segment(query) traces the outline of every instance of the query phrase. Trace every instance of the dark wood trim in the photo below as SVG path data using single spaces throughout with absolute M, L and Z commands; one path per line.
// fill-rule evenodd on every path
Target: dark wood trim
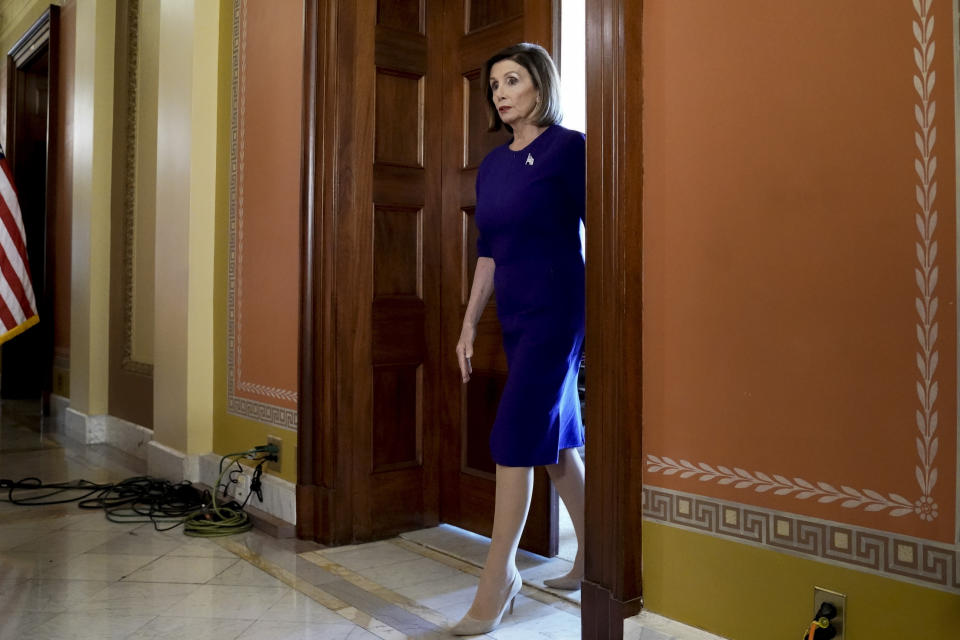
M 586 348 L 589 353 L 587 412 L 588 437 L 586 515 L 586 577 L 583 589 L 582 636 L 586 640 L 622 637 L 622 617 L 637 613 L 642 602 L 641 575 L 642 362 L 641 313 L 642 180 L 641 81 L 640 58 L 642 3 L 625 0 L 590 0 L 587 4 L 587 259 L 587 327 Z
M 327 232 L 334 226 L 336 212 L 331 206 L 335 195 L 329 187 L 334 182 L 336 163 L 331 161 L 330 150 L 335 112 L 334 105 L 327 102 L 327 88 L 335 82 L 336 0 L 305 0 L 304 87 L 301 247 L 301 305 L 299 374 L 297 520 L 298 537 L 333 543 L 339 538 L 330 522 L 336 488 L 335 424 L 337 416 L 335 385 L 328 383 L 336 376 L 335 321 L 332 302 L 336 293 L 336 282 L 331 275 L 336 250 L 335 237 Z
M 54 312 L 56 288 L 58 284 L 55 279 L 56 248 L 55 237 L 51 225 L 51 220 L 63 221 L 57 209 L 56 170 L 59 165 L 61 144 L 58 125 L 61 106 L 59 93 L 61 42 L 60 6 L 52 5 L 48 8 L 49 20 L 48 62 L 47 142 L 46 147 L 46 211 L 44 227 L 45 261 L 43 291 L 39 312 L 41 318 L 47 318 L 43 328 L 44 336 L 44 361 L 41 402 L 43 415 L 50 416 L 50 398 L 53 388 L 54 332 Z M 59 283 L 59 285 L 69 287 L 69 283 Z
M 305 0 L 304 79 L 305 96 L 302 175 L 301 266 L 301 301 L 298 428 L 297 536 L 331 545 L 350 543 L 354 540 L 354 502 L 351 463 L 351 430 L 340 426 L 342 419 L 352 418 L 355 407 L 342 405 L 354 393 L 348 371 L 355 359 L 350 352 L 354 342 L 344 341 L 337 327 L 345 327 L 350 336 L 358 320 L 345 321 L 345 316 L 358 311 L 336 304 L 341 290 L 350 291 L 355 276 L 348 268 L 338 273 L 338 263 L 349 256 L 339 255 L 351 244 L 343 228 L 350 220 L 355 178 L 349 168 L 355 166 L 349 154 L 356 151 L 359 144 L 341 129 L 346 118 L 355 118 L 352 89 L 338 86 L 340 65 L 353 60 L 355 33 L 355 3 L 336 0 Z
M 8 113 L 6 131 L 6 146 L 4 150 L 10 167 L 14 166 L 16 149 L 14 144 L 16 127 L 15 109 L 16 99 L 16 85 L 15 78 L 17 70 L 29 64 L 36 56 L 41 55 L 49 44 L 51 33 L 51 10 L 55 9 L 59 19 L 59 7 L 51 5 L 26 31 L 10 49 L 7 55 L 7 109 Z
M 582 586 L 581 599 L 581 612 L 582 638 L 589 638 L 599 640 L 622 640 L 624 629 L 623 620 L 640 612 L 642 603 L 642 597 L 626 602 L 622 602 L 612 595 L 610 590 L 592 583 L 587 583 Z
M 317 148 L 318 131 L 317 122 L 317 102 L 320 97 L 317 70 L 320 60 L 318 41 L 319 35 L 318 7 L 316 0 L 305 0 L 304 7 L 303 100 L 301 182 L 299 335 L 298 376 L 299 401 L 298 407 L 296 511 L 297 537 L 313 539 L 317 536 L 315 506 L 318 468 L 316 464 L 317 444 L 315 436 L 317 401 L 317 384 L 316 367 L 321 359 L 314 336 L 321 335 L 320 324 L 322 317 L 317 306 L 318 297 L 316 289 L 320 274 L 317 273 L 317 257 L 314 251 L 316 240 Z
M 42 53 L 42 46 L 50 41 L 51 36 L 52 18 L 54 9 L 59 19 L 59 7 L 51 4 L 46 11 L 29 27 L 8 52 L 8 56 L 12 58 L 18 68 L 25 66 L 36 56 Z

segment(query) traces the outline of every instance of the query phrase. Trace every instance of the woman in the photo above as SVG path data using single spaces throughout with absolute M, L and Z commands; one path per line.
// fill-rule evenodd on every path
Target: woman
M 559 126 L 558 73 L 544 48 L 523 42 L 500 51 L 486 62 L 483 75 L 490 131 L 504 127 L 514 135 L 511 141 L 489 153 L 478 170 L 476 220 L 479 232 L 477 265 L 456 354 L 464 383 L 469 381 L 477 321 L 494 289 L 509 372 L 489 441 L 496 466 L 495 514 L 491 544 L 473 605 L 453 631 L 457 635 L 483 634 L 497 626 L 522 584 L 514 559 L 530 503 L 534 466 L 545 465 L 572 519 L 580 550 L 568 575 L 544 582 L 553 588 L 578 589 L 583 575 L 584 471 L 576 447 L 583 446 L 583 431 L 576 383 L 584 335 L 584 267 L 578 230 L 585 210 L 585 144 L 583 135 Z

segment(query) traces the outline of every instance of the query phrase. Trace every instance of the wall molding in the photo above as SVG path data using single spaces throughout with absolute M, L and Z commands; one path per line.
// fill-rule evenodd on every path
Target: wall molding
M 152 430 L 120 418 L 108 414 L 104 418 L 107 434 L 105 443 L 143 461 L 147 459 L 147 447 L 153 438 Z
M 647 485 L 643 489 L 643 514 L 644 520 L 780 552 L 845 568 L 871 573 L 892 579 L 960 595 L 960 547 L 943 543 L 835 522 Z
M 155 441 L 151 441 L 146 445 L 147 473 L 151 476 L 164 479 L 174 483 L 186 480 L 193 482 L 197 482 L 199 478 L 199 455 L 191 455 Z
M 137 210 L 137 178 L 138 170 L 137 155 L 139 136 L 140 111 L 139 106 L 141 93 L 139 89 L 139 30 L 140 0 L 129 0 L 127 7 L 127 54 L 126 59 L 127 91 L 125 108 L 126 126 L 126 138 L 124 142 L 125 160 L 122 227 L 123 251 L 122 287 L 123 329 L 122 352 L 120 366 L 126 371 L 152 377 L 153 364 L 135 360 L 133 356 L 134 310 L 135 285 L 134 276 L 136 216 Z
M 151 443 L 153 436 L 152 430 L 114 416 L 106 414 L 90 416 L 69 407 L 69 399 L 51 394 L 51 408 L 57 428 L 72 440 L 86 445 L 97 444 L 106 444 L 141 460 L 147 460 L 147 446 Z
M 55 431 L 66 433 L 66 412 L 70 405 L 69 398 L 52 393 L 50 395 L 50 409 Z
M 65 435 L 70 439 L 85 445 L 106 443 L 107 438 L 107 429 L 104 415 L 89 416 L 68 406 L 65 411 L 64 428 Z

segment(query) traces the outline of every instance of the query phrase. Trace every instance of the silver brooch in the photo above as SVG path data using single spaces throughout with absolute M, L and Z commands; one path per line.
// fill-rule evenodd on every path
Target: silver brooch
M 534 165 L 534 160 L 533 156 L 529 153 L 528 154 L 525 163 L 525 165 L 530 166 Z

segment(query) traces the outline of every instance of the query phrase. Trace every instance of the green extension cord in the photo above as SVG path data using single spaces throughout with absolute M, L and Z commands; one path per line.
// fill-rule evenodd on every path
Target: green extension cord
M 255 471 L 257 476 L 262 465 L 269 459 L 275 459 L 277 451 L 275 445 L 259 446 L 247 451 L 228 454 L 221 458 L 221 471 L 212 495 L 212 507 L 197 510 L 183 518 L 184 534 L 195 537 L 216 537 L 232 535 L 249 531 L 254 526 L 249 516 L 243 509 L 243 504 L 236 507 L 217 504 L 217 495 L 224 476 L 240 458 L 247 457 L 259 461 Z M 223 469 L 223 461 L 230 459 L 232 463 Z M 245 500 L 244 505 L 253 491 L 252 487 Z M 267 454 L 253 458 L 259 454 Z

